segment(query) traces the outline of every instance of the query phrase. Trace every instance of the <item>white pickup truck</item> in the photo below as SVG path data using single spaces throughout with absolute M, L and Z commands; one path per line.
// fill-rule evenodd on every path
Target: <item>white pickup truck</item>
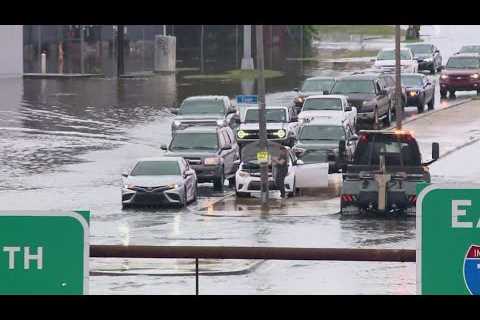
M 347 96 L 341 95 L 315 95 L 307 97 L 298 116 L 298 121 L 301 123 L 306 123 L 314 121 L 317 122 L 322 121 L 322 119 L 327 119 L 330 121 L 336 119 L 343 124 L 348 125 L 353 129 L 355 129 L 357 121 L 357 108 L 348 104 Z

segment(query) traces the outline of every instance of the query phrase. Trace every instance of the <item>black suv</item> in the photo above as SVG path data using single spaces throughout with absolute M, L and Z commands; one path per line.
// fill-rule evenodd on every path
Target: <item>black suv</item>
M 361 126 L 365 124 L 372 129 L 377 129 L 380 125 L 381 120 L 386 127 L 390 126 L 392 120 L 393 106 L 392 99 L 393 93 L 387 89 L 387 85 L 383 79 L 384 74 L 365 73 L 363 74 L 355 74 L 337 79 L 333 88 L 331 94 L 347 95 L 348 102 L 357 108 L 357 124 Z
M 410 44 L 404 45 L 408 48 L 410 48 L 414 56 L 414 58 L 418 63 L 418 71 L 425 70 L 429 70 L 431 74 L 435 74 L 435 72 L 440 71 L 442 66 L 442 57 L 440 53 L 439 49 L 432 44 L 424 43 L 412 43 Z
M 225 178 L 229 178 L 229 184 L 233 187 L 237 166 L 236 161 L 240 158 L 239 151 L 239 147 L 235 139 L 233 131 L 230 127 L 191 127 L 183 130 L 174 131 L 170 146 L 162 145 L 161 149 L 167 151 L 166 156 L 178 156 L 183 157 L 196 172 L 197 178 L 199 183 L 208 182 L 213 182 L 215 190 L 222 191 Z

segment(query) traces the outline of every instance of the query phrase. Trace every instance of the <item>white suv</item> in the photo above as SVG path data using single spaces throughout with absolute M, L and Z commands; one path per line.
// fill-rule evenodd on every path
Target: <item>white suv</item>
M 395 48 L 380 50 L 376 58 L 374 63 L 374 67 L 379 69 L 386 70 L 395 70 Z M 407 48 L 400 48 L 400 57 L 401 71 L 408 73 L 414 73 L 418 72 L 418 63 L 415 59 L 411 49 Z

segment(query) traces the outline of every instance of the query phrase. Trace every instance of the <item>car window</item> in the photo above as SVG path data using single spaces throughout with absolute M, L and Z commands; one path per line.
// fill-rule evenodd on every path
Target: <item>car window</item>
M 147 176 L 168 175 L 181 175 L 180 167 L 178 161 L 141 161 L 136 164 L 134 168 L 130 174 L 132 176 Z
M 385 136 L 374 136 L 367 139 L 369 140 L 360 139 L 355 152 L 355 163 L 362 165 L 380 165 L 380 156 L 382 153 L 385 157 L 385 166 L 400 166 L 402 163 L 406 166 L 416 166 L 421 164 L 421 159 L 417 144 L 415 143 L 413 139 L 405 137 L 399 137 L 391 135 Z
M 173 151 L 192 150 L 203 150 L 207 151 L 218 150 L 218 136 L 216 132 L 177 132 L 172 139 L 169 150 Z
M 395 50 L 382 50 L 378 53 L 377 58 L 377 60 L 395 60 Z M 409 50 L 400 50 L 401 61 L 402 60 L 411 60 L 411 58 L 412 58 Z
M 303 106 L 302 111 L 321 110 L 342 110 L 342 102 L 340 98 L 310 98 L 305 101 Z
M 277 123 L 283 123 L 287 121 L 286 119 L 287 115 L 286 114 L 286 110 L 282 108 L 280 109 L 267 109 L 265 110 L 265 114 L 266 122 Z M 258 123 L 259 121 L 259 110 L 257 109 L 249 109 L 246 113 L 245 118 L 245 122 L 248 123 Z
M 345 132 L 342 126 L 336 125 L 310 125 L 302 128 L 299 133 L 299 139 L 302 140 L 345 140 Z
M 408 45 L 407 47 L 412 51 L 414 55 L 417 54 L 429 54 L 433 52 L 433 46 L 428 44 L 416 44 L 412 45 Z
M 460 53 L 480 53 L 480 45 L 473 45 L 469 46 L 464 46 L 460 49 Z
M 464 57 L 453 57 L 448 60 L 446 67 L 448 69 L 475 69 L 480 68 L 480 59 L 476 58 Z
M 373 80 L 350 79 L 346 79 L 344 80 L 340 80 L 336 82 L 332 91 L 333 94 L 342 94 L 363 93 L 368 93 L 375 94 L 375 88 Z
M 421 86 L 423 82 L 422 77 L 420 76 L 409 76 L 403 75 L 402 74 L 401 79 L 402 86 L 409 87 L 414 87 Z
M 219 99 L 215 99 L 209 100 L 205 99 L 197 100 L 191 99 L 193 100 L 185 100 L 180 107 L 178 114 L 181 115 L 204 114 L 225 114 L 225 109 L 223 100 Z
M 312 79 L 307 79 L 304 83 L 301 89 L 301 91 L 306 92 L 317 92 L 330 91 L 334 83 L 334 79 L 316 79 L 318 80 Z

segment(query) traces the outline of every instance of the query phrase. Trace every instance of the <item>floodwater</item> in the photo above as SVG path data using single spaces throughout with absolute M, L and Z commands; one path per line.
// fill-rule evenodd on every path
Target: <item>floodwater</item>
M 185 80 L 182 72 L 175 75 L 161 75 L 126 79 L 0 80 L 0 162 L 0 199 L 3 209 L 67 210 L 87 209 L 92 211 L 91 244 L 104 244 L 325 247 L 382 248 L 415 248 L 415 220 L 390 217 L 372 219 L 340 217 L 338 196 L 341 186 L 340 175 L 331 175 L 328 188 L 307 193 L 298 198 L 288 199 L 283 203 L 274 199 L 269 212 L 260 211 L 257 199 L 236 200 L 231 189 L 218 193 L 212 192 L 209 184 L 200 185 L 200 200 L 184 209 L 121 210 L 120 198 L 121 174 L 137 158 L 162 154 L 158 146 L 169 141 L 171 115 L 166 110 L 188 96 L 202 94 L 223 94 L 231 96 L 254 92 L 254 82 Z M 201 261 L 200 294 L 328 294 L 415 294 L 415 264 L 405 263 L 270 261 L 209 261 Z M 95 294 L 194 294 L 193 261 L 177 260 L 91 259 L 90 293 Z M 290 103 L 294 95 L 292 91 L 306 76 L 331 74 L 336 76 L 369 66 L 369 61 L 361 60 L 338 64 L 326 61 L 308 63 L 290 61 L 284 77 L 267 80 L 267 103 Z M 425 40 L 437 44 L 442 52 L 454 52 L 464 36 L 466 44 L 480 28 L 471 26 L 474 31 L 455 33 L 453 26 L 424 26 Z M 436 109 L 445 107 L 453 101 L 438 99 Z M 392 45 L 387 41 L 377 41 L 377 46 Z M 458 94 L 457 101 L 472 94 Z M 407 114 L 411 116 L 416 112 L 409 107 Z M 439 129 L 438 134 L 440 139 L 446 133 Z M 441 176 L 446 177 L 451 173 L 449 168 Z

